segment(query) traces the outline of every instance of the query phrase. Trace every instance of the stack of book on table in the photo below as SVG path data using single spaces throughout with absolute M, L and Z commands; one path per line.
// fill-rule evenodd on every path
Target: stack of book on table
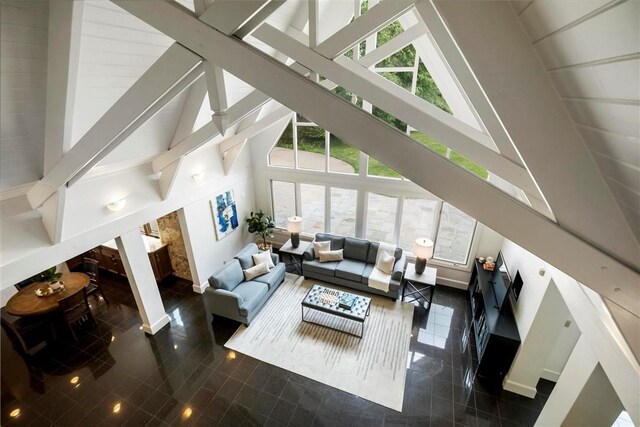
M 340 298 L 338 302 L 339 307 L 344 309 L 351 310 L 355 302 L 356 298 L 356 296 L 351 294 L 345 293 L 343 293 Z

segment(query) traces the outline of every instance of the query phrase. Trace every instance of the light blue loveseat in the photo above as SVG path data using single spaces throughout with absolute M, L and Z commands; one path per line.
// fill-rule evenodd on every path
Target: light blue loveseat
M 248 326 L 252 320 L 272 294 L 283 281 L 285 276 L 285 264 L 279 261 L 279 255 L 271 254 L 275 267 L 270 270 L 268 274 L 256 277 L 250 281 L 245 281 L 243 271 L 254 265 L 252 255 L 259 253 L 256 243 L 250 243 L 229 262 L 215 273 L 208 279 L 210 286 L 205 291 L 205 303 L 212 314 L 217 315 L 238 321 Z

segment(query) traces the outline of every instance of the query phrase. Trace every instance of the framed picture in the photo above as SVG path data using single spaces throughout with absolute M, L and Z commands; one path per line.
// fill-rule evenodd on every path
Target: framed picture
M 237 209 L 233 191 L 232 189 L 216 196 L 211 202 L 214 220 L 217 241 L 220 240 L 235 230 L 239 225 Z

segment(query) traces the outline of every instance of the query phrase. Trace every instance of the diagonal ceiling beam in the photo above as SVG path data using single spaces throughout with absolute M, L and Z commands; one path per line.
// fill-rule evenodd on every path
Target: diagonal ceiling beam
M 209 60 L 214 61 L 230 72 L 293 110 L 298 112 L 339 137 L 398 171 L 408 178 L 535 254 L 549 261 L 554 265 L 635 314 L 640 314 L 639 266 L 630 267 L 583 240 L 482 180 L 429 150 L 414 140 L 272 58 L 236 38 L 225 36 L 187 13 L 167 3 L 154 3 L 125 0 L 114 0 L 121 7 Z
M 49 35 L 48 58 L 56 57 L 57 61 L 48 61 L 44 158 L 44 172 L 46 175 L 71 147 L 71 139 L 78 69 L 79 65 L 81 31 L 84 2 L 57 2 L 49 5 Z M 43 223 L 52 243 L 59 243 L 63 238 L 63 231 L 66 195 L 66 187 L 63 186 L 51 197 L 46 201 L 41 212 Z
M 363 67 L 346 57 L 339 57 L 334 62 L 324 57 L 266 23 L 253 33 L 256 38 L 282 52 L 300 63 L 357 94 L 369 102 L 433 138 L 521 188 L 531 190 L 535 189 L 527 171 L 489 148 L 495 146 L 490 137 L 418 97 L 413 95 L 374 72 Z
M 435 3 L 436 8 L 500 119 L 510 135 L 518 151 L 549 205 L 556 219 L 562 226 L 631 265 L 637 265 L 640 258 L 640 246 L 592 156 L 577 130 L 549 75 L 510 5 L 502 2 L 443 2 Z M 418 13 L 426 15 L 428 7 L 421 2 L 417 4 Z
M 419 37 L 424 36 L 424 29 L 419 25 L 414 25 L 407 29 L 371 52 L 365 55 L 358 60 L 358 63 L 364 67 L 369 68 L 379 63 L 394 54 L 400 51 L 410 44 Z
M 66 154 L 50 171 L 44 178 L 34 185 L 27 194 L 28 200 L 34 209 L 42 205 L 45 201 L 106 149 L 110 148 L 111 142 L 133 122 L 142 115 L 160 98 L 201 62 L 201 58 L 178 44 L 173 44 L 150 68 L 92 127 Z
M 205 76 L 200 76 L 191 86 L 188 93 L 182 108 L 181 114 L 171 143 L 170 148 L 174 146 L 194 132 L 196 121 L 203 104 L 207 91 L 206 81 Z

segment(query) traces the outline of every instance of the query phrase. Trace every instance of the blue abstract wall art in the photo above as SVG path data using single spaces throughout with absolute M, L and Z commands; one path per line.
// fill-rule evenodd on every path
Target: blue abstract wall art
M 220 240 L 235 230 L 239 225 L 237 209 L 233 191 L 232 189 L 216 196 L 214 200 L 211 201 L 217 240 Z

